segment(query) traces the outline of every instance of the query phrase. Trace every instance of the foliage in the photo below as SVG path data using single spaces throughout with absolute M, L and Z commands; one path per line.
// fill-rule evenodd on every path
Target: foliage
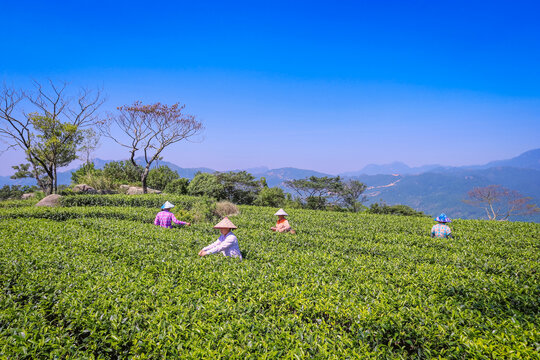
M 219 200 L 224 198 L 224 188 L 222 184 L 218 181 L 216 176 L 212 174 L 198 172 L 194 177 L 189 184 L 187 189 L 189 195 L 198 196 L 206 196 L 214 198 Z
M 94 129 L 90 128 L 88 129 L 84 129 L 81 131 L 82 135 L 82 140 L 78 149 L 76 150 L 80 153 L 79 158 L 83 160 L 85 164 L 92 164 L 92 155 L 99 146 L 100 136 Z
M 338 198 L 340 192 L 342 191 L 343 187 L 342 181 L 340 177 L 320 177 L 312 176 L 308 178 L 285 181 L 285 185 L 295 191 L 301 201 L 307 208 L 317 210 L 322 210 L 326 208 L 327 203 L 334 199 Z
M 150 170 L 148 176 L 147 183 L 150 188 L 160 190 L 164 190 L 168 184 L 175 180 L 179 179 L 179 176 L 177 172 L 172 170 L 167 166 L 160 166 Z
M 5 86 L 0 92 L 0 135 L 8 145 L 8 148 L 17 148 L 25 153 L 27 164 L 21 164 L 16 170 L 15 177 L 33 177 L 44 192 L 48 194 L 57 192 L 57 169 L 67 165 L 76 158 L 77 147 L 84 138 L 83 130 L 95 122 L 97 110 L 103 102 L 100 95 L 99 91 L 94 95 L 83 89 L 74 102 L 66 93 L 66 85 L 57 86 L 50 80 L 49 87 L 45 88 L 39 83 L 35 82 L 36 92 L 17 90 Z
M 176 209 L 176 207 L 173 212 L 178 220 L 191 223 L 194 221 L 194 215 L 189 211 L 185 209 L 180 208 Z M 171 225 L 175 226 L 177 225 L 173 224 Z
M 223 187 L 223 196 L 222 198 L 237 204 L 253 204 L 260 189 L 261 182 L 256 180 L 254 176 L 245 171 L 233 172 L 229 172 L 219 173 L 215 174 L 217 180 Z
M 90 186 L 96 190 L 118 190 L 118 184 L 112 181 L 109 177 L 105 176 L 103 172 L 99 171 L 93 172 L 88 172 L 84 175 L 77 177 L 80 184 L 86 184 Z
M 427 216 L 423 212 L 415 210 L 408 206 L 404 205 L 389 205 L 385 204 L 373 203 L 367 211 L 368 213 L 373 214 L 397 215 L 406 216 Z
M 140 184 L 140 178 L 143 171 L 143 167 L 136 165 L 127 160 L 122 161 L 116 161 L 108 162 L 104 167 L 103 172 L 104 176 L 108 178 L 112 182 L 120 184 Z
M 165 187 L 164 192 L 170 194 L 183 195 L 187 195 L 188 191 L 189 179 L 185 178 L 179 178 L 169 182 Z
M 120 207 L 134 207 L 149 208 L 153 211 L 159 211 L 161 206 L 165 201 L 169 201 L 175 205 L 175 210 L 182 209 L 188 210 L 195 221 L 199 222 L 204 221 L 211 221 L 215 220 L 215 202 L 209 198 L 188 196 L 160 194 L 130 195 L 114 194 L 116 195 L 79 195 L 72 197 L 61 198 L 61 205 L 65 207 L 89 207 L 93 206 L 104 207 L 109 207 L 113 206 Z
M 485 187 L 477 187 L 468 192 L 469 199 L 464 201 L 469 204 L 484 209 L 489 220 L 496 220 L 507 221 L 511 216 L 522 215 L 528 215 L 540 212 L 540 208 L 535 204 L 530 204 L 531 197 L 525 197 L 516 191 L 505 188 L 499 185 L 490 185 Z
M 216 207 L 215 212 L 217 216 L 221 218 L 227 216 L 229 216 L 238 215 L 240 212 L 237 206 L 234 204 L 228 201 L 221 201 L 217 203 L 216 202 Z
M 57 169 L 68 165 L 77 158 L 76 153 L 77 147 L 81 142 L 84 136 L 76 125 L 69 123 L 62 123 L 56 118 L 48 116 L 42 116 L 36 113 L 28 115 L 28 124 L 33 128 L 33 132 L 29 136 L 29 142 L 26 152 L 28 164 L 22 164 L 18 167 L 13 168 L 17 171 L 11 178 L 35 177 L 38 183 L 42 188 L 48 194 L 57 192 Z M 30 166 L 32 166 L 33 171 L 30 171 Z
M 366 200 L 365 196 L 361 197 L 367 187 L 365 184 L 357 180 L 351 180 L 353 179 L 343 182 L 341 189 L 340 188 L 338 192 L 340 198 L 345 206 L 349 209 L 354 212 L 359 212 L 362 208 L 362 203 Z
M 86 207 L 0 209 L 0 347 L 5 358 L 221 358 L 386 358 L 492 358 L 521 359 L 538 357 L 540 255 L 538 247 L 540 224 L 457 220 L 452 227 L 456 239 L 430 239 L 431 219 L 419 217 L 398 218 L 393 216 L 301 210 L 291 210 L 289 220 L 298 234 L 276 234 L 266 229 L 276 220 L 269 208 L 243 206 L 234 223 L 244 258 L 243 262 L 218 255 L 198 259 L 196 253 L 219 235 L 206 223 L 178 229 L 163 229 L 152 224 L 156 209 L 139 207 Z M 127 196 L 93 196 L 97 199 L 121 200 Z
M 38 189 L 34 186 L 8 185 L 4 185 L 0 190 L 0 200 L 16 199 L 20 199 L 23 194 L 26 193 L 30 193 L 35 191 Z
M 271 188 L 267 187 L 263 187 L 258 194 L 254 204 L 260 206 L 279 207 L 283 207 L 286 201 L 285 194 L 281 188 L 277 187 L 273 187 Z
M 95 168 L 95 164 L 91 162 L 92 163 L 86 163 L 81 166 L 76 170 L 71 172 L 71 183 L 75 185 L 80 184 L 82 183 L 81 178 L 86 175 L 89 174 L 101 175 L 102 174 L 102 170 L 98 169 Z
M 185 105 L 174 104 L 170 106 L 159 103 L 145 105 L 138 101 L 133 104 L 118 107 L 118 114 L 101 123 L 101 133 L 129 150 L 131 163 L 136 167 L 135 156 L 139 150 L 143 152 L 144 166 L 140 178 L 144 193 L 147 193 L 147 179 L 152 163 L 160 158 L 160 154 L 166 147 L 183 140 L 188 139 L 199 134 L 203 129 L 202 123 L 196 120 L 194 116 L 183 113 Z M 113 127 L 119 128 L 122 133 L 131 140 L 124 142 L 113 129 Z

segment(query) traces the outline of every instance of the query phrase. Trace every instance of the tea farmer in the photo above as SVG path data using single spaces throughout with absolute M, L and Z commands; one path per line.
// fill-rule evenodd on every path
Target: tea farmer
M 213 227 L 216 229 L 219 229 L 221 234 L 217 240 L 211 244 L 203 248 L 198 254 L 200 256 L 204 256 L 215 253 L 220 252 L 225 256 L 232 257 L 237 257 L 242 259 L 242 255 L 240 251 L 239 246 L 238 240 L 232 230 L 238 228 L 226 217 Z
M 436 218 L 434 220 L 438 222 L 438 224 L 434 225 L 431 230 L 431 237 L 448 238 L 454 237 L 452 236 L 450 227 L 445 224 L 453 221 L 449 218 L 443 213 Z
M 157 214 L 155 219 L 154 224 L 165 228 L 172 228 L 172 223 L 184 226 L 188 226 L 192 225 L 188 222 L 185 222 L 177 220 L 174 214 L 169 210 L 175 207 L 174 205 L 167 201 L 161 206 L 162 211 Z
M 280 232 L 289 232 L 293 234 L 295 234 L 295 232 L 291 227 L 288 222 L 288 220 L 284 217 L 289 215 L 282 209 L 280 209 L 273 215 L 278 216 L 278 219 L 275 227 L 271 227 L 272 232 L 273 231 Z

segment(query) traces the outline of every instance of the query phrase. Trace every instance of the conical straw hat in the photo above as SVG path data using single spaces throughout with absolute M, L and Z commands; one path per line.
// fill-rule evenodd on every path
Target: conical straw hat
M 219 223 L 214 226 L 214 228 L 219 229 L 235 229 L 238 227 L 232 223 L 228 218 L 229 217 L 224 217 Z
M 167 201 L 160 207 L 163 209 L 169 209 L 174 208 L 174 205 L 168 201 Z
M 288 215 L 282 208 L 280 209 L 273 215 L 277 216 L 279 215 L 288 216 Z

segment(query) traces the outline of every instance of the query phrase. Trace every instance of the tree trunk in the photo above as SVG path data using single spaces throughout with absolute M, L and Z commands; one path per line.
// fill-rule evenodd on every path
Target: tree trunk
M 57 194 L 57 168 L 55 163 L 54 168 L 54 194 Z
M 141 179 L 142 184 L 143 192 L 145 195 L 147 192 L 147 178 L 149 171 L 149 167 L 147 166 L 144 170 L 142 174 Z

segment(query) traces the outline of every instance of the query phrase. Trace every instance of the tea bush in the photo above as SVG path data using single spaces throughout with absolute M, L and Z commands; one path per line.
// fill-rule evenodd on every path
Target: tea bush
M 196 252 L 219 236 L 207 222 L 176 229 L 165 229 L 152 225 L 157 207 L 132 197 L 133 205 L 128 207 L 121 196 L 90 196 L 89 198 L 117 199 L 117 206 L 80 206 L 48 209 L 28 207 L 0 208 L 0 355 L 6 358 L 108 358 L 213 358 L 244 359 L 277 358 L 461 358 L 537 358 L 540 347 L 540 228 L 539 224 L 458 220 L 451 224 L 455 239 L 433 239 L 428 236 L 433 221 L 423 218 L 287 209 L 291 225 L 299 232 L 295 235 L 268 230 L 275 222 L 274 209 L 241 205 L 241 214 L 233 217 L 244 261 L 216 255 L 199 258 Z

